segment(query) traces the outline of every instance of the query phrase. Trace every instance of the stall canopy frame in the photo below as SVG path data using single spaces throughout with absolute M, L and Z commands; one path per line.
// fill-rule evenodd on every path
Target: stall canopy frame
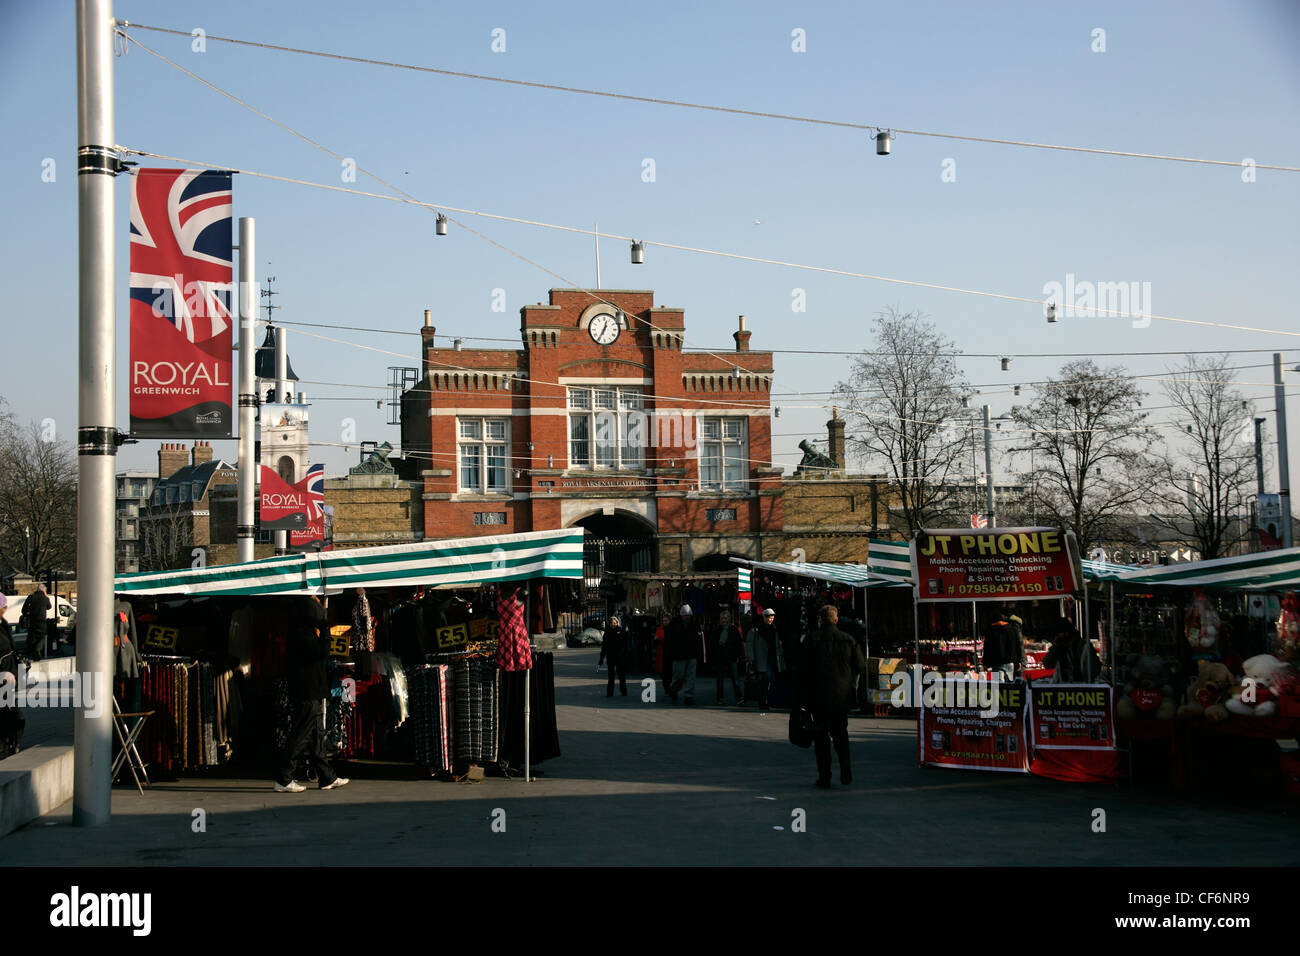
M 583 532 L 582 528 L 455 539 L 282 556 L 237 564 L 178 570 L 117 575 L 114 591 L 125 596 L 176 594 L 199 596 L 270 595 L 328 595 L 359 587 L 429 587 L 448 584 L 466 586 L 507 581 L 524 581 L 535 578 L 582 580 Z

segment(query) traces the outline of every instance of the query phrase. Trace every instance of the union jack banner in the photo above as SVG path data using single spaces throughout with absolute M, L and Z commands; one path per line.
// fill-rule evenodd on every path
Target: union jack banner
M 229 438 L 232 433 L 233 265 L 231 173 L 204 170 L 138 169 L 131 176 L 130 235 L 130 352 L 129 397 L 132 436 L 171 437 Z
M 972 514 L 970 524 L 971 528 L 979 529 L 988 528 L 988 519 L 986 515 L 980 514 Z
M 319 547 L 323 549 L 325 542 L 324 477 L 324 465 L 319 463 L 310 466 L 306 476 L 294 487 L 306 489 L 307 521 L 306 527 L 300 530 L 292 529 L 289 533 L 289 548 L 293 551 L 314 550 Z

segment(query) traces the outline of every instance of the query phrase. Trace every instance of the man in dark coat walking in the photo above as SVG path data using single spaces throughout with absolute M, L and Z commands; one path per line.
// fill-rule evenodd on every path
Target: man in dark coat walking
M 287 640 L 287 672 L 293 717 L 292 728 L 286 744 L 274 789 L 278 792 L 300 792 L 307 789 L 293 779 L 297 762 L 305 756 L 315 770 L 320 789 L 327 790 L 347 785 L 349 779 L 336 774 L 325 755 L 324 702 L 329 690 L 326 665 L 328 650 L 326 638 L 327 615 L 318 597 L 294 597 Z
M 830 750 L 833 743 L 841 773 L 841 783 L 848 785 L 852 780 L 850 752 L 847 730 L 847 715 L 855 703 L 854 681 L 866 672 L 866 663 L 861 649 L 853 638 L 838 629 L 838 610 L 828 604 L 819 611 L 820 628 L 804 639 L 803 662 L 799 671 L 800 703 L 812 713 L 814 745 L 818 769 L 817 787 L 829 787 L 831 780 Z

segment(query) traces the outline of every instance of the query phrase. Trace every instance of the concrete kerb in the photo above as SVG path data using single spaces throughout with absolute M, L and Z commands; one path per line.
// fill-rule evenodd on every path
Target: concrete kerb
M 73 755 L 70 712 L 52 711 L 51 716 L 57 718 L 60 714 L 67 718 L 65 727 L 39 734 L 40 743 L 26 748 L 0 762 L 0 838 L 66 803 L 73 795 Z M 27 675 L 28 681 L 75 673 L 75 657 L 42 660 L 32 665 Z M 28 738 L 32 736 L 34 712 L 28 711 Z

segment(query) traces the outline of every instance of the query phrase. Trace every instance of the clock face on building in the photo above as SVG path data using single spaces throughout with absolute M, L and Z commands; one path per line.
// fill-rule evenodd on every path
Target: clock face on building
M 602 345 L 609 345 L 616 341 L 619 334 L 619 325 L 614 315 L 607 313 L 600 313 L 591 318 L 588 327 L 589 334 L 596 343 Z

